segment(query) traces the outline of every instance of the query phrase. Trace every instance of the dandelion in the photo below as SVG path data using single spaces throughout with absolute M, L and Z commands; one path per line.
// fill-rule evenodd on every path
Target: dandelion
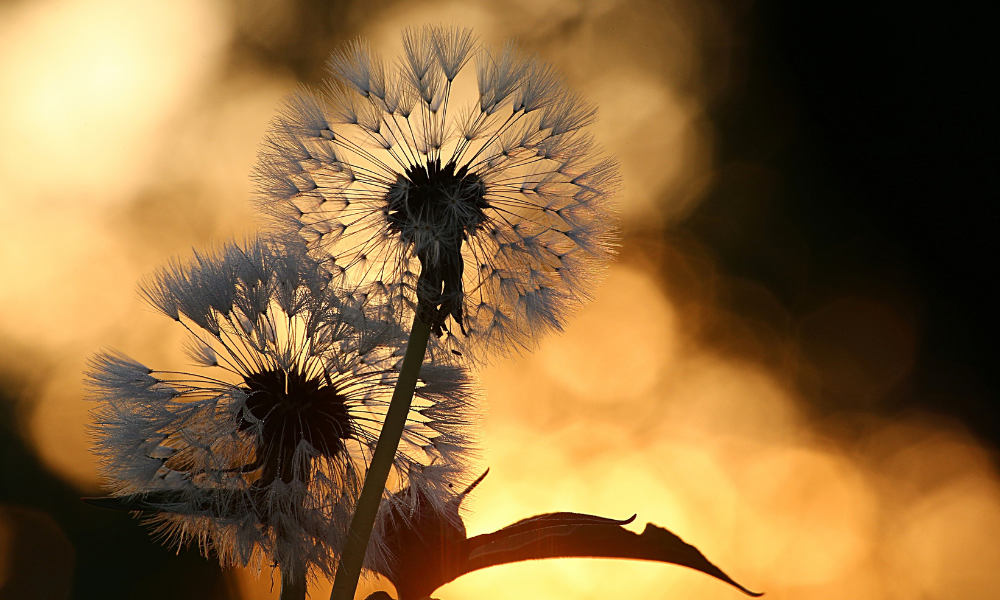
M 620 184 L 615 160 L 603 157 L 585 128 L 595 120 L 596 109 L 566 87 L 551 66 L 519 53 L 512 42 L 500 48 L 480 48 L 470 30 L 431 26 L 403 31 L 403 57 L 390 65 L 360 40 L 333 54 L 327 65 L 333 76 L 318 94 L 303 89 L 286 101 L 263 146 L 255 172 L 260 206 L 305 240 L 311 252 L 343 286 L 386 297 L 401 311 L 411 311 L 438 335 L 461 332 L 467 336 L 445 335 L 451 347 L 475 360 L 509 352 L 512 347 L 531 348 L 543 333 L 561 329 L 569 311 L 587 300 L 616 242 L 616 219 L 608 202 Z M 478 96 L 457 109 L 459 82 L 473 61 Z
M 283 583 L 304 589 L 306 573 L 333 575 L 396 379 L 405 335 L 397 323 L 373 318 L 366 307 L 345 299 L 326 283 L 307 259 L 274 244 L 257 241 L 242 247 L 231 244 L 215 255 L 200 255 L 188 266 L 173 264 L 144 285 L 143 293 L 155 308 L 180 323 L 189 332 L 188 355 L 201 368 L 191 373 L 155 370 L 121 354 L 105 352 L 93 357 L 87 380 L 96 401 L 96 447 L 110 490 L 120 507 L 149 512 L 166 542 L 175 546 L 196 542 L 206 554 L 215 553 L 223 566 L 280 566 Z M 452 485 L 463 478 L 471 448 L 472 393 L 469 379 L 460 367 L 434 362 L 425 365 L 392 467 L 394 488 L 416 489 L 443 512 L 453 494 Z M 368 568 L 385 569 L 392 563 L 380 535 L 384 526 L 379 520 L 366 559 Z M 415 514 L 416 504 L 386 490 L 387 507 L 395 515 Z

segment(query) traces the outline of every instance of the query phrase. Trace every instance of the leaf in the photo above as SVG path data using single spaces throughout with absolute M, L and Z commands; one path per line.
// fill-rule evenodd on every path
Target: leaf
M 513 535 L 523 532 L 536 530 L 541 528 L 559 526 L 582 525 L 625 525 L 635 521 L 636 515 L 624 520 L 618 520 L 591 515 L 566 512 L 559 513 L 548 513 L 524 519 L 490 534 L 476 536 L 473 540 L 481 540 L 481 543 L 487 543 L 493 538 L 499 538 Z
M 390 520 L 384 538 L 396 560 L 389 572 L 379 571 L 393 583 L 401 600 L 418 600 L 428 597 L 441 586 L 467 573 L 494 566 L 536 559 L 582 557 L 645 560 L 676 564 L 694 569 L 726 582 L 750 596 L 760 596 L 737 583 L 712 563 L 699 551 L 668 530 L 648 523 L 641 536 L 622 527 L 636 519 L 616 520 L 593 515 L 565 512 L 543 514 L 524 519 L 494 532 L 468 538 L 458 512 L 459 503 L 475 485 L 456 497 L 453 514 L 439 515 L 428 509 L 429 503 L 417 503 L 423 508 L 403 519 L 402 514 Z
M 648 523 L 641 535 L 614 524 L 594 524 L 580 523 L 551 525 L 541 519 L 536 526 L 515 528 L 517 524 L 494 533 L 469 539 L 469 561 L 466 572 L 508 563 L 547 558 L 564 558 L 577 557 L 646 560 L 671 563 L 695 569 L 730 584 L 751 596 L 760 596 L 737 583 L 711 562 L 697 549 L 666 529 Z
M 433 591 L 462 574 L 462 568 L 468 563 L 467 537 L 464 525 L 458 513 L 461 500 L 482 477 L 448 506 L 450 514 L 443 515 L 431 509 L 429 502 L 419 502 L 417 511 L 413 514 L 400 515 L 393 510 L 384 530 L 383 539 L 391 556 L 396 558 L 390 570 L 377 570 L 393 583 L 401 600 L 418 600 L 429 596 Z M 411 494 L 410 488 L 406 488 L 401 494 Z

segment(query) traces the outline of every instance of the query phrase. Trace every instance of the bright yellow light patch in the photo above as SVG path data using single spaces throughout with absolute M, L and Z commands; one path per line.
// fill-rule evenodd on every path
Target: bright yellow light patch
M 21 10 L 8 16 L 0 32 L 0 133 L 9 142 L 0 146 L 0 171 L 4 187 L 21 201 L 76 203 L 82 194 L 97 204 L 119 200 L 151 166 L 156 137 L 173 111 L 209 75 L 227 40 L 227 27 L 218 6 L 210 2 L 185 1 L 161 3 L 114 0 L 59 0 L 25 4 Z

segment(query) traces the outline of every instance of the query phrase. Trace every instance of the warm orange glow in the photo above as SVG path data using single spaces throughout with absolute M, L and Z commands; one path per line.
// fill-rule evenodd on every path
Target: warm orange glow
M 109 229 L 109 217 L 161 171 L 158 159 L 168 122 L 207 80 L 228 38 L 218 10 L 203 2 L 150 5 L 111 1 L 68 1 L 26 3 L 6 16 L 0 29 L 0 134 L 6 141 L 0 148 L 0 220 L 19 225 L 6 230 L 0 248 L 6 283 L 0 294 L 5 311 L 0 320 L 5 332 L 23 339 L 61 344 L 78 338 L 82 328 L 91 332 L 104 323 L 93 318 L 94 309 L 120 314 L 131 296 L 102 292 L 132 287 L 124 276 L 138 273 Z
M 624 403 L 606 395 L 576 391 L 577 384 L 553 369 L 555 339 L 528 358 L 483 373 L 492 404 L 486 434 L 491 470 L 466 521 L 472 533 L 489 531 L 529 514 L 565 509 L 620 518 L 640 514 L 635 530 L 647 520 L 667 525 L 723 565 L 735 565 L 730 573 L 767 591 L 770 597 L 916 598 L 931 592 L 934 597 L 987 597 L 1000 586 L 1000 574 L 987 565 L 996 564 L 1000 482 L 986 454 L 966 436 L 939 425 L 919 421 L 874 426 L 861 443 L 846 443 L 822 436 L 804 421 L 795 397 L 759 367 L 717 357 L 673 327 L 667 328 L 668 345 L 678 349 L 660 361 L 653 387 Z M 443 588 L 441 598 L 615 598 L 668 594 L 703 599 L 737 594 L 692 572 L 660 565 L 571 560 L 555 566 L 542 562 L 477 573 Z M 650 306 L 650 296 L 635 292 L 642 275 L 616 266 L 596 301 L 567 331 L 564 340 L 595 336 L 600 349 L 603 333 L 594 324 L 621 321 L 624 339 L 635 339 L 636 353 L 656 348 L 653 336 L 629 337 L 628 309 L 638 316 Z M 601 373 L 612 382 L 619 357 L 609 356 Z M 578 387 L 601 386 L 585 368 Z M 631 298 L 629 307 L 604 295 Z M 573 373 L 573 353 L 562 363 Z
M 246 569 L 228 571 L 228 575 L 234 580 L 242 600 L 279 600 L 280 577 L 276 569 L 272 575 L 268 569 L 264 569 L 258 576 Z M 358 585 L 356 598 L 363 599 L 373 592 L 379 590 L 392 590 L 391 583 L 379 576 L 372 578 L 362 578 Z M 319 581 L 309 585 L 309 597 L 315 600 L 325 600 L 330 597 L 332 586 L 332 581 Z
M 80 374 L 87 354 L 104 345 L 145 348 L 155 355 L 164 351 L 156 340 L 167 328 L 139 302 L 134 290 L 138 279 L 168 257 L 214 237 L 224 239 L 253 227 L 247 178 L 257 144 L 284 86 L 272 80 L 257 86 L 238 78 L 221 87 L 214 78 L 227 50 L 232 28 L 221 6 L 201 1 L 151 5 L 105 0 L 95 2 L 66 0 L 22 4 L 7 10 L 0 21 L 0 135 L 7 141 L 0 150 L 0 221 L 11 224 L 0 238 L 0 307 L 0 335 L 46 354 L 52 363 L 35 365 L 45 380 L 33 420 L 33 432 L 45 461 L 78 483 L 91 488 L 97 483 L 84 427 L 87 420 Z M 184 214 L 200 214 L 193 223 Z
M 213 63 L 203 58 L 219 53 L 227 37 L 219 12 L 211 3 L 175 2 L 168 5 L 103 0 L 95 1 L 61 0 L 27 4 L 4 21 L 0 54 L 0 77 L 4 82 L 0 100 L 5 115 L 1 130 L 6 140 L 18 140 L 0 148 L 4 186 L 21 197 L 27 193 L 39 200 L 69 204 L 78 203 L 80 194 L 99 204 L 119 201 L 145 176 L 157 149 L 153 141 L 177 105 L 187 99 L 193 88 L 209 76 Z
M 673 321 L 675 317 L 668 303 L 653 281 L 640 272 L 628 269 L 613 269 L 595 302 L 584 309 L 566 334 L 545 339 L 537 355 L 538 361 L 544 368 L 546 376 L 578 398 L 600 404 L 626 406 L 647 396 L 665 373 L 666 367 L 674 362 L 677 342 Z
M 594 302 L 582 311 L 562 336 L 545 339 L 536 353 L 482 370 L 488 400 L 483 467 L 492 471 L 468 503 L 470 536 L 494 530 L 526 516 L 559 509 L 622 518 L 638 512 L 636 531 L 649 520 L 678 533 L 742 583 L 775 599 L 851 599 L 1000 598 L 1000 479 L 986 451 L 957 426 L 912 416 L 894 423 L 859 417 L 865 433 L 846 439 L 830 434 L 836 427 L 810 421 L 785 372 L 725 355 L 695 334 L 717 317 L 710 298 L 697 298 L 708 311 L 693 310 L 665 287 L 654 255 L 613 266 Z M 87 355 L 103 347 L 115 347 L 149 363 L 181 365 L 178 328 L 145 308 L 134 292 L 138 279 L 173 255 L 251 231 L 255 226 L 248 177 L 258 144 L 282 94 L 294 88 L 290 75 L 223 71 L 236 27 L 288 27 L 289 17 L 275 1 L 273 23 L 228 14 L 221 2 L 138 3 L 121 0 L 45 0 L 0 8 L 0 210 L 0 344 L 11 340 L 47 358 L 28 375 L 41 381 L 29 432 L 43 460 L 82 489 L 95 490 L 98 481 L 85 430 L 88 410 L 81 381 Z M 412 3 L 367 16 L 358 29 L 390 57 L 397 52 L 399 29 L 412 23 L 453 22 L 474 27 L 486 42 L 517 35 L 601 106 L 598 142 L 623 161 L 622 211 L 628 228 L 681 217 L 696 204 L 713 168 L 713 136 L 703 116 L 710 86 L 694 51 L 722 26 L 692 0 L 681 0 L 653 24 L 670 36 L 647 34 L 643 53 L 628 45 L 636 27 L 653 28 L 623 0 L 588 3 L 522 1 Z M 662 564 L 575 560 L 539 562 L 485 570 L 448 585 L 435 595 L 443 599 L 741 598 L 740 593 L 695 572 Z M 877 303 L 851 299 L 818 309 L 803 325 L 803 344 L 862 321 L 882 345 L 860 344 L 857 379 L 836 379 L 837 355 L 817 366 L 817 377 L 841 385 L 889 386 L 911 367 L 917 336 L 908 321 Z M 245 571 L 230 574 L 246 600 L 278 598 L 266 570 L 257 578 Z M 555 48 L 538 32 L 575 18 L 572 40 Z M 0 584 L 10 549 L 0 513 Z M 604 21 L 614 10 L 627 26 L 606 27 Z M 314 589 L 312 598 L 328 597 L 327 582 Z

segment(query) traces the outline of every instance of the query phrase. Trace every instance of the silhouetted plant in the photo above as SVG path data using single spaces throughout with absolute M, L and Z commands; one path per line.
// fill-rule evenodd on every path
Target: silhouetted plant
M 98 354 L 89 377 L 98 399 L 98 447 L 113 496 L 90 501 L 101 506 L 150 514 L 172 544 L 196 541 L 226 564 L 276 564 L 282 570 L 281 600 L 304 599 L 308 572 L 335 576 L 332 599 L 352 599 L 362 568 L 387 576 L 403 600 L 420 600 L 453 579 L 482 568 L 537 558 L 585 557 L 648 560 L 687 565 L 751 594 L 679 537 L 650 523 L 640 535 L 621 527 L 631 522 L 567 512 L 533 516 L 492 533 L 468 538 L 459 511 L 462 500 L 483 477 L 456 495 L 471 458 L 475 395 L 463 367 L 534 347 L 542 335 L 561 329 L 570 313 L 587 301 L 615 248 L 618 226 L 610 200 L 620 185 L 616 160 L 603 156 L 586 130 L 597 110 L 565 86 L 553 69 L 509 43 L 499 48 L 480 47 L 469 29 L 431 26 L 403 31 L 403 57 L 389 65 L 360 39 L 333 54 L 328 64 L 332 77 L 318 93 L 303 89 L 288 99 L 271 126 L 254 172 L 259 207 L 273 218 L 265 240 L 165 269 L 143 289 L 156 308 L 183 324 L 193 336 L 189 356 L 220 376 L 156 371 L 118 354 Z M 474 60 L 478 95 L 456 111 L 453 82 Z M 386 490 L 393 471 L 396 491 Z M 413 320 L 409 336 L 400 324 Z

